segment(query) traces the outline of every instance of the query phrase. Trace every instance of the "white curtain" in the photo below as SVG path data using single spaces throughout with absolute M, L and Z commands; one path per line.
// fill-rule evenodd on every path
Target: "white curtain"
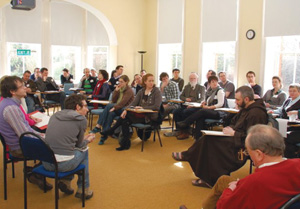
M 265 21 L 264 34 L 266 37 L 275 36 L 281 36 L 300 35 L 300 11 L 299 13 L 300 5 L 300 0 L 265 0 Z
M 159 0 L 158 9 L 158 44 L 177 43 L 182 43 L 183 35 L 183 30 L 184 0 Z
M 237 25 L 237 18 L 238 14 L 237 12 L 238 0 L 203 0 L 202 9 L 202 42 L 217 42 L 232 41 L 236 41 Z

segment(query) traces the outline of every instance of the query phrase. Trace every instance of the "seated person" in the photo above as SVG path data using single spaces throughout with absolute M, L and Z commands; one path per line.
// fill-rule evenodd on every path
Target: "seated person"
M 30 75 L 30 80 L 33 80 L 35 82 L 38 78 L 39 77 L 41 76 L 40 69 L 41 68 L 35 68 L 34 71 L 34 73 Z
M 69 73 L 69 70 L 65 68 L 62 70 L 62 74 L 63 73 L 60 77 L 62 87 L 64 84 L 65 83 L 73 83 L 73 75 Z
M 122 65 L 118 65 L 115 70 L 115 74 L 114 76 L 110 78 L 109 83 L 108 81 L 111 91 L 113 91 L 115 89 L 118 84 L 118 81 L 120 77 L 123 73 L 124 67 Z
M 181 161 L 188 161 L 196 176 L 200 178 L 191 182 L 196 186 L 212 187 L 220 176 L 224 175 L 228 175 L 232 172 L 242 167 L 245 163 L 247 159 L 238 159 L 238 151 L 242 148 L 244 148 L 244 142 L 247 134 L 247 130 L 252 126 L 258 124 L 267 124 L 268 120 L 267 112 L 264 104 L 261 99 L 254 101 L 254 94 L 252 89 L 247 86 L 242 86 L 237 89 L 235 93 L 236 103 L 240 109 L 240 110 L 231 120 L 230 126 L 225 127 L 222 132 L 228 136 L 220 136 L 204 135 L 193 144 L 187 151 L 181 152 L 176 152 L 172 153 L 173 159 Z
M 253 89 L 254 93 L 256 99 L 261 97 L 262 95 L 262 89 L 260 85 L 256 84 L 255 79 L 256 76 L 254 72 L 252 71 L 248 71 L 246 75 L 248 83 L 249 86 Z
M 220 80 L 219 85 L 224 89 L 225 93 L 227 99 L 234 99 L 235 97 L 235 87 L 233 83 L 227 79 L 227 77 L 226 72 L 222 71 L 224 72 L 219 72 L 219 74 L 218 75 Z
M 99 70 L 98 77 L 98 81 L 96 85 L 92 94 L 87 97 L 90 98 L 94 100 L 109 100 L 109 96 L 111 92 L 109 86 L 107 82 L 108 78 L 108 74 L 106 70 Z M 94 108 L 95 109 L 99 108 L 98 107 L 98 104 L 96 103 L 93 104 Z
M 179 89 L 177 84 L 169 79 L 169 75 L 166 73 L 164 72 L 160 74 L 160 81 L 161 81 L 160 85 L 160 89 L 162 94 L 165 98 L 164 105 L 163 103 L 164 110 L 164 114 L 163 118 L 164 118 L 172 111 L 180 107 L 180 105 L 175 103 L 169 102 L 171 100 L 178 100 L 179 98 Z
M 106 132 L 100 134 L 105 135 L 110 135 L 120 126 L 122 126 L 122 131 L 123 137 L 120 143 L 120 147 L 115 149 L 118 151 L 126 150 L 130 148 L 131 144 L 130 137 L 129 128 L 132 123 L 148 123 L 152 122 L 157 121 L 159 117 L 159 113 L 152 113 L 142 114 L 129 111 L 126 110 L 127 108 L 132 107 L 139 109 L 150 109 L 155 111 L 159 111 L 162 101 L 162 97 L 159 88 L 155 87 L 154 80 L 154 76 L 149 73 L 142 77 L 143 85 L 143 89 L 139 91 L 131 104 L 124 108 L 124 110 L 121 115 L 120 118 L 113 127 Z
M 273 109 L 277 109 L 279 107 L 283 104 L 287 97 L 286 93 L 282 90 L 282 85 L 281 78 L 277 76 L 273 76 L 272 81 L 273 89 L 268 90 L 265 94 L 264 93 L 263 99 L 267 108 Z
M 284 141 L 280 133 L 275 129 L 266 125 L 257 125 L 250 128 L 245 144 L 247 153 L 249 154 L 256 168 L 254 173 L 240 180 L 229 176 L 221 176 L 203 203 L 203 209 L 213 209 L 217 207 L 218 209 L 239 208 L 246 208 L 250 209 L 259 208 L 279 208 L 293 197 L 300 193 L 300 183 L 299 179 L 300 171 L 300 159 L 289 159 L 283 158 L 284 148 Z
M 92 77 L 90 74 L 90 69 L 88 68 L 84 68 L 84 72 L 83 70 L 84 75 L 81 79 L 79 84 L 78 87 L 84 89 L 79 93 L 92 94 L 93 92 L 97 82 L 97 78 L 96 77 Z
M 146 70 L 144 69 L 140 71 L 140 76 L 142 77 L 147 74 Z
M 134 94 L 135 96 L 138 92 L 138 91 L 142 89 L 142 76 L 138 74 L 135 74 L 134 79 L 131 85 L 133 92 L 134 90 Z
M 183 87 L 184 85 L 184 81 L 183 79 L 179 77 L 180 71 L 179 69 L 175 68 L 175 70 L 174 68 L 172 72 L 173 74 L 173 78 L 170 80 L 176 82 L 178 86 L 180 92 L 182 92 Z
M 95 136 L 94 134 L 89 134 L 84 136 L 87 126 L 86 113 L 87 115 L 88 110 L 85 96 L 78 94 L 73 94 L 66 99 L 65 105 L 65 109 L 54 114 L 50 119 L 46 133 L 45 141 L 54 152 L 56 160 L 58 163 L 58 172 L 65 172 L 70 171 L 76 168 L 81 164 L 85 165 L 85 198 L 89 199 L 93 196 L 93 192 L 90 189 L 89 173 L 88 152 L 87 145 L 94 140 Z M 69 176 L 60 180 L 58 184 L 59 189 L 66 194 L 72 194 L 75 192 L 71 187 L 71 181 L 74 176 Z M 78 178 L 77 183 L 78 188 L 75 197 L 82 198 L 82 177 L 81 174 Z M 55 170 L 55 166 L 47 162 L 43 162 L 44 167 L 48 170 L 53 171 Z
M 52 77 L 48 77 L 48 69 L 46 68 L 41 68 L 41 76 L 43 77 L 39 77 L 36 82 L 37 87 L 39 91 L 43 92 L 47 91 L 51 91 L 55 90 L 60 92 L 53 94 L 47 94 L 46 97 L 47 100 L 52 100 L 56 102 L 59 102 L 61 106 L 61 109 L 64 109 L 64 103 L 66 96 L 64 92 L 58 90 L 60 90 L 58 85 L 56 83 Z
M 92 131 L 91 129 L 90 133 L 96 133 L 101 131 L 101 126 L 102 128 L 103 133 L 104 132 L 109 130 L 114 118 L 117 116 L 120 116 L 124 109 L 124 107 L 128 106 L 133 100 L 134 98 L 134 94 L 132 90 L 128 84 L 129 83 L 129 79 L 127 75 L 122 75 L 119 79 L 119 85 L 117 86 L 113 92 L 112 99 L 112 103 L 105 106 L 104 110 L 99 117 L 96 127 Z M 103 145 L 105 140 L 108 138 L 108 135 L 102 135 L 98 144 Z
M 197 73 L 192 72 L 189 76 L 189 82 L 184 88 L 180 96 L 180 100 L 187 102 L 196 102 L 201 103 L 205 98 L 205 87 L 199 84 L 198 83 L 198 77 Z M 182 121 L 189 116 L 199 110 L 199 108 L 195 108 L 191 106 L 189 106 L 181 105 L 181 107 L 173 111 L 173 119 L 177 125 L 177 121 L 178 122 Z M 179 131 L 173 131 L 175 132 L 170 132 L 163 134 L 166 136 L 178 136 L 182 133 Z
M 208 78 L 211 76 L 216 76 L 216 72 L 215 71 L 210 69 L 207 73 L 206 76 L 207 80 L 204 84 L 204 85 L 207 91 L 210 87 L 209 82 L 208 83 Z
M 97 75 L 96 70 L 92 68 L 91 71 L 91 76 L 93 77 L 97 77 Z
M 298 84 L 291 84 L 289 87 L 289 98 L 285 101 L 281 107 L 276 110 L 271 110 L 268 112 L 278 114 L 280 118 L 288 119 L 290 114 L 291 115 L 296 113 L 292 111 L 298 111 L 300 108 L 300 85 Z M 287 129 L 288 132 L 287 137 L 285 140 L 286 147 L 285 151 L 284 156 L 288 158 L 293 158 L 297 157 L 295 153 L 299 148 L 297 145 L 300 141 L 299 134 L 300 136 L 300 130 L 292 127 Z
M 195 132 L 194 136 L 196 140 L 200 138 L 202 134 L 200 130 L 203 130 L 205 126 L 205 119 L 220 119 L 225 116 L 226 113 L 222 111 L 215 111 L 214 109 L 223 107 L 227 107 L 227 103 L 224 90 L 218 85 L 218 78 L 215 76 L 211 76 L 208 78 L 208 82 L 210 87 L 207 91 L 205 96 L 206 100 L 205 102 L 202 102 L 202 107 L 200 108 L 195 112 L 183 120 L 179 122 L 177 122 L 177 127 L 180 131 L 181 129 L 181 134 L 176 138 L 180 140 L 189 138 L 189 132 L 188 130 L 191 124 L 193 124 L 196 120 L 196 129 L 195 127 L 196 132 Z
M 30 80 L 30 71 L 25 71 L 23 74 L 22 81 L 23 79 L 24 85 L 25 85 L 27 89 L 26 88 L 27 95 L 25 98 L 26 103 L 27 107 L 27 113 L 29 113 L 33 112 L 37 109 L 42 109 L 42 106 L 38 97 L 34 94 L 33 93 L 37 91 L 37 87 L 35 82 L 32 80 Z
M 26 88 L 21 78 L 14 76 L 6 76 L 1 82 L 1 95 L 3 99 L 0 103 L 0 132 L 8 146 L 10 154 L 14 157 L 19 158 L 24 158 L 23 154 L 19 144 L 19 138 L 23 133 L 28 132 L 33 132 L 43 137 L 44 135 L 33 130 L 29 125 L 25 118 L 25 112 L 22 112 L 20 107 L 21 103 L 21 99 L 26 96 Z M 28 166 L 25 168 L 28 175 L 28 180 L 30 183 L 37 184 L 40 189 L 44 190 L 44 182 L 42 176 L 35 174 L 31 173 L 32 168 Z M 46 182 L 46 190 L 52 190 L 52 185 Z

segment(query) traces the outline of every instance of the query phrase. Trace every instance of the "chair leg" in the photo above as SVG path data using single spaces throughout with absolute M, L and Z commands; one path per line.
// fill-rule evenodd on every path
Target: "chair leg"
M 85 207 L 85 167 L 82 171 L 82 207 Z
M 161 148 L 162 147 L 162 143 L 161 138 L 159 132 L 159 130 L 157 129 L 155 129 L 157 132 L 160 144 Z
M 47 177 L 43 176 L 44 189 L 44 193 L 46 193 L 47 192 L 46 187 L 46 178 Z
M 250 158 L 250 165 L 249 174 L 252 174 L 252 164 L 253 162 Z
M 55 178 L 55 208 L 58 209 L 58 201 L 59 197 L 58 184 L 58 180 L 59 179 Z
M 172 133 L 174 130 L 174 124 L 175 126 L 174 116 L 172 119 Z
M 23 172 L 24 176 L 24 209 L 27 209 L 27 175 L 26 166 L 27 168 L 26 160 L 24 160 Z
M 156 137 L 156 133 L 154 128 L 154 133 L 153 140 L 155 143 Z
M 15 178 L 15 172 L 14 161 L 11 161 L 12 167 L 12 178 Z
M 7 166 L 5 157 L 6 157 L 4 153 L 3 166 L 3 174 L 4 180 L 3 178 L 4 182 L 4 200 L 7 200 Z
M 144 145 L 145 135 L 145 129 L 143 129 L 143 134 L 142 141 L 142 145 L 141 152 L 143 152 Z

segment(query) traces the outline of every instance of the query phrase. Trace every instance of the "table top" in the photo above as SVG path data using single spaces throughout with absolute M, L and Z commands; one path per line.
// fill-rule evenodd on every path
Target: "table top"
M 139 113 L 155 113 L 159 111 L 155 111 L 150 109 L 144 109 L 130 108 L 125 109 L 128 111 Z
M 91 100 L 88 102 L 93 103 L 94 103 L 106 105 L 110 103 L 110 101 L 106 100 Z

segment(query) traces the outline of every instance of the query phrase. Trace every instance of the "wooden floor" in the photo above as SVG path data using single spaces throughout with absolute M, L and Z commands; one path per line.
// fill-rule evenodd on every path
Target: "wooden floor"
M 151 140 L 145 143 L 144 152 L 140 152 L 141 146 L 141 140 L 134 135 L 132 139 L 132 146 L 130 150 L 120 152 L 114 151 L 118 144 L 116 139 L 109 138 L 104 145 L 98 145 L 100 135 L 96 134 L 97 140 L 90 144 L 89 155 L 89 165 L 91 188 L 94 192 L 94 197 L 86 202 L 86 208 L 95 209 L 95 208 L 110 209 L 118 208 L 123 209 L 137 209 L 146 208 L 152 209 L 157 208 L 168 209 L 179 208 L 180 204 L 184 204 L 190 209 L 201 208 L 202 201 L 207 195 L 210 189 L 192 186 L 191 182 L 195 177 L 188 163 L 184 162 L 182 163 L 174 161 L 171 156 L 172 151 L 182 151 L 190 147 L 194 140 L 192 138 L 180 141 L 173 137 L 164 137 L 162 133 L 171 129 L 161 131 L 163 147 L 159 147 L 159 141 L 153 142 L 151 135 Z M 0 180 L 0 209 L 18 209 L 23 208 L 23 184 L 22 163 L 16 163 L 16 179 L 11 178 L 11 166 L 8 167 L 8 200 L 4 201 L 3 190 L 3 176 L 2 155 L 1 153 Z M 46 209 L 50 208 L 54 208 L 54 190 L 44 193 L 35 185 L 28 184 L 28 207 L 33 209 L 42 208 Z M 81 201 L 72 195 L 68 196 L 60 193 L 59 208 L 76 209 L 81 207 Z M 249 170 L 248 162 L 242 169 L 233 173 L 233 177 L 242 178 L 248 174 Z M 72 187 L 76 190 L 76 182 L 76 178 L 72 182 Z M 164 126 L 169 126 L 168 122 L 164 122 Z M 94 117 L 94 125 L 97 119 Z M 50 179 L 49 183 L 54 183 Z M 2 146 L 0 151 L 2 154 Z

